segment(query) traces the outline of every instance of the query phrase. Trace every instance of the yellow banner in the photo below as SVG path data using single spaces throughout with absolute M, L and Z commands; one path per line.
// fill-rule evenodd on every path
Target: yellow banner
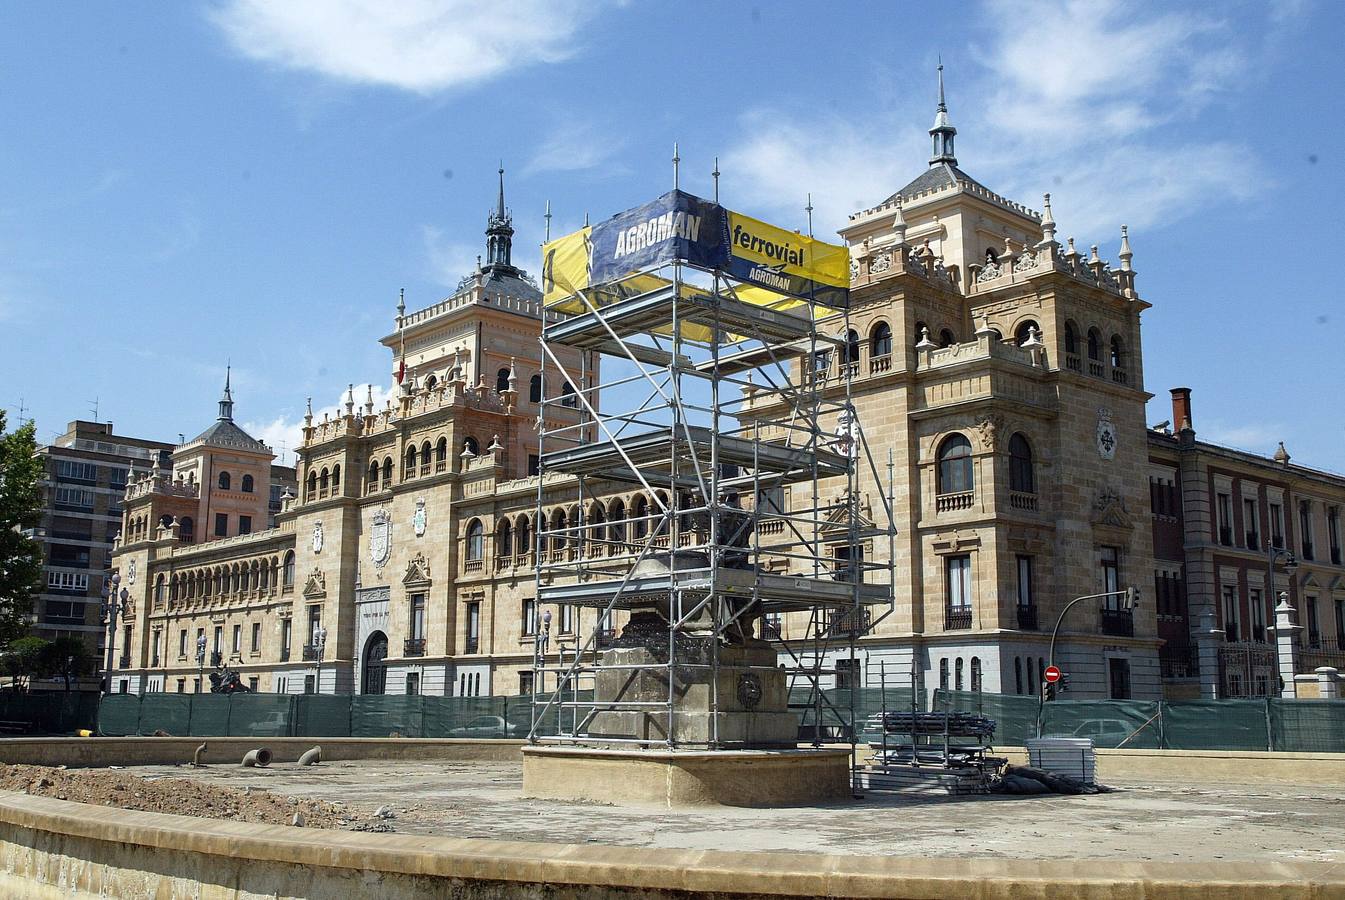
M 729 210 L 730 271 L 736 277 L 780 292 L 813 299 L 834 306 L 845 306 L 844 296 L 849 286 L 849 252 L 846 247 L 827 243 Z
M 542 276 L 544 304 L 550 304 L 568 297 L 589 286 L 590 247 L 591 227 L 586 226 L 579 230 L 544 244 L 542 250 L 543 257 Z

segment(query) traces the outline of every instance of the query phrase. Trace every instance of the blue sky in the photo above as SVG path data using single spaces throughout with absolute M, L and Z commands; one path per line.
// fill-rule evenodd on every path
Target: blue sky
M 443 298 L 474 263 L 502 158 L 516 225 L 515 261 L 534 270 L 547 199 L 557 232 L 651 199 L 669 186 L 671 145 L 680 141 L 684 188 L 708 194 L 713 157 L 719 156 L 726 204 L 798 228 L 811 191 L 820 235 L 834 230 L 848 213 L 881 200 L 925 167 L 936 58 L 942 53 L 961 166 L 989 186 L 1036 208 L 1049 189 L 1060 231 L 1114 259 L 1121 222 L 1129 224 L 1146 312 L 1144 349 L 1151 422 L 1169 418 L 1167 388 L 1190 385 L 1200 436 L 1268 454 L 1282 438 L 1297 462 L 1341 471 L 1344 318 L 1336 273 L 1343 191 L 1341 5 L 1297 0 L 1203 4 L 1092 2 L 750 4 L 499 0 L 489 3 L 351 0 L 224 1 L 204 4 L 3 4 L 0 13 L 0 279 L 0 405 L 15 412 L 21 399 L 46 441 L 93 406 L 121 432 L 172 440 L 208 425 L 231 358 L 238 418 L 271 443 L 291 447 L 306 399 L 333 409 L 348 383 L 388 384 L 392 363 L 376 340 L 390 330 L 399 287 L 415 309 Z

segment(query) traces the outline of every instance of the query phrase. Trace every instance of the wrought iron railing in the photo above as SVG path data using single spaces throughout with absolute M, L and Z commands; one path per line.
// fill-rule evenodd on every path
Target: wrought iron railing
M 1018 629 L 1035 631 L 1039 629 L 1038 620 L 1038 613 L 1036 605 L 1018 605 L 1016 609 L 1017 611 L 1017 625 Z
M 973 623 L 971 608 L 951 608 L 945 610 L 945 631 L 960 630 L 971 630 Z
M 404 641 L 404 657 L 419 657 L 425 655 L 426 642 L 424 638 L 411 638 Z
M 1129 609 L 1117 609 L 1103 607 L 1100 611 L 1100 630 L 1103 635 L 1133 637 L 1134 631 L 1133 612 Z

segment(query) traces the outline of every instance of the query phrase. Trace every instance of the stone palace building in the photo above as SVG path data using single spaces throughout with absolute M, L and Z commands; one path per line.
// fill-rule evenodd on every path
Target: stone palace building
M 829 658 L 838 684 L 921 681 L 923 685 L 1030 695 L 1038 690 L 1056 618 L 1073 597 L 1139 587 L 1142 601 L 1132 610 L 1117 599 L 1077 604 L 1063 622 L 1055 662 L 1070 674 L 1072 697 L 1231 696 L 1279 692 L 1267 624 L 1279 590 L 1298 606 L 1312 652 L 1333 660 L 1345 623 L 1345 575 L 1339 543 L 1345 478 L 1196 441 L 1187 390 L 1174 391 L 1173 421 L 1149 428 L 1140 323 L 1144 309 L 1124 225 L 1116 266 L 1058 236 L 1047 194 L 1040 213 L 992 191 L 959 168 L 941 85 L 928 168 L 876 206 L 855 213 L 841 233 L 852 250 L 852 307 L 837 350 L 810 359 L 794 375 L 840 383 L 845 372 L 870 455 L 890 467 L 896 547 L 864 547 L 866 558 L 890 563 L 897 607 L 859 637 L 859 659 Z M 543 384 L 539 362 L 542 294 L 514 260 L 501 172 L 500 196 L 488 222 L 485 261 L 448 298 L 413 312 L 399 305 L 392 332 L 383 338 L 400 391 L 383 409 L 349 392 L 337 417 L 305 418 L 295 495 L 286 494 L 274 528 L 242 527 L 267 522 L 266 495 L 272 452 L 235 425 L 228 390 L 208 431 L 172 452 L 172 478 L 156 471 L 127 485 L 121 535 L 112 562 L 130 592 L 121 614 L 112 691 L 199 691 L 204 668 L 222 660 L 258 691 L 477 695 L 529 692 L 537 627 L 535 555 L 596 553 L 584 540 L 535 547 L 537 504 L 553 530 L 583 523 L 611 548 L 627 537 L 603 524 L 649 508 L 650 499 L 623 488 L 579 508 L 579 490 L 570 477 L 538 471 L 537 421 L 541 397 L 561 397 L 559 415 L 581 415 L 570 385 Z M 560 644 L 594 628 L 593 612 L 556 609 L 551 633 Z M 764 626 L 785 642 L 802 636 L 802 624 L 785 620 Z M 860 477 L 861 507 L 875 508 L 879 485 Z M 623 623 L 600 622 L 603 636 Z

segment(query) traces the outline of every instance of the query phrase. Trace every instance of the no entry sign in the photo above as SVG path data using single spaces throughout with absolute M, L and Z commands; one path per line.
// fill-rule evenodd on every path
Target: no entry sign
M 1044 677 L 1047 683 L 1055 683 L 1061 679 L 1061 670 L 1057 667 L 1053 665 L 1045 668 Z

